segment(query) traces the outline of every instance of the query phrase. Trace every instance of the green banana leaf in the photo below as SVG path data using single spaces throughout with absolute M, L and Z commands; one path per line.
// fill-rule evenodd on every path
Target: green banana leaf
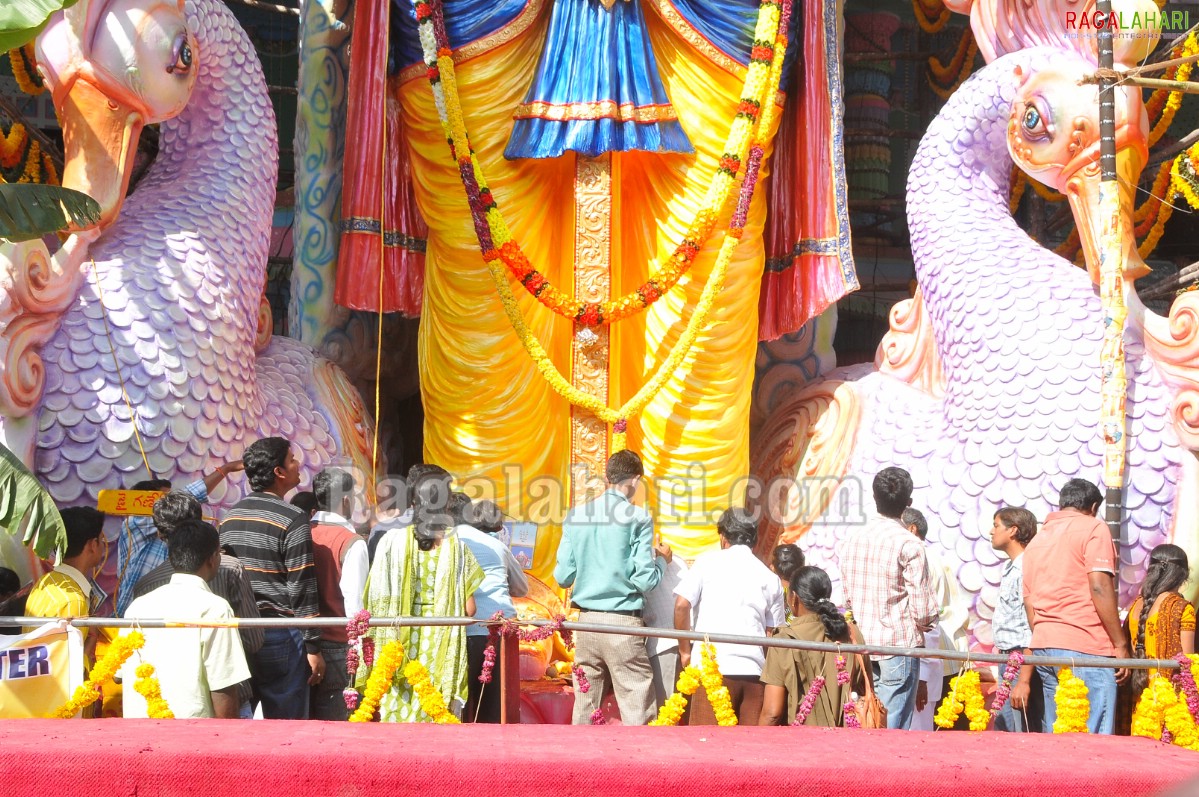
M 52 14 L 75 4 L 78 0 L 3 0 L 0 4 L 0 52 L 21 47 L 35 38 L 45 25 Z
M 62 229 L 72 222 L 80 227 L 89 227 L 100 219 L 101 209 L 97 202 L 86 194 L 57 186 L 22 183 L 0 183 L 0 237 L 16 242 L 38 238 Z
M 24 533 L 19 541 L 30 546 L 41 558 L 50 558 L 55 550 L 66 547 L 66 531 L 60 514 L 49 494 L 39 481 L 9 449 L 0 444 L 0 526 L 12 537 L 18 535 L 24 522 Z

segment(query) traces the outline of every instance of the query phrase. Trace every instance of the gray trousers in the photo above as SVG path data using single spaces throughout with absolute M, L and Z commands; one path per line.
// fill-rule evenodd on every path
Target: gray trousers
M 575 632 L 575 661 L 589 682 L 589 692 L 580 692 L 576 678 L 572 723 L 578 725 L 590 724 L 593 712 L 600 707 L 606 687 L 611 685 L 619 707 L 622 725 L 645 725 L 655 716 L 653 675 L 644 637 Z M 640 628 L 644 627 L 643 619 L 603 612 L 581 611 L 579 623 L 587 623 Z
M 673 693 L 675 688 L 678 675 L 680 661 L 677 647 L 673 647 L 650 656 L 650 662 L 653 674 L 653 683 L 656 706 L 660 708 Z

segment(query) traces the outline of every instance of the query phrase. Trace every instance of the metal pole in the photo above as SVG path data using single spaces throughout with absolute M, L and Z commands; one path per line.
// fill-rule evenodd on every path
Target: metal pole
M 1123 299 L 1124 241 L 1120 194 L 1117 172 L 1115 129 L 1115 93 L 1113 31 L 1109 25 L 1103 23 L 1098 30 L 1098 59 L 1101 72 L 1099 102 L 1101 179 L 1099 189 L 1100 241 L 1100 293 L 1105 325 L 1102 350 L 1101 429 L 1105 444 L 1104 461 L 1104 482 L 1106 486 L 1106 519 L 1118 563 L 1120 559 L 1126 424 L 1125 417 L 1126 372 L 1123 340 L 1124 324 L 1127 313 Z M 1104 15 L 1105 22 L 1112 12 L 1111 0 L 1097 0 L 1097 11 Z M 1119 569 L 1117 565 L 1116 580 L 1119 587 Z
M 797 640 L 781 638 L 683 631 L 675 629 L 619 626 L 566 621 L 560 627 L 570 631 L 653 638 L 687 639 L 692 641 L 751 645 L 764 647 L 883 656 L 900 656 L 968 662 L 1002 664 L 1008 661 L 1007 655 L 959 651 Z M 129 628 L 146 629 L 212 627 L 229 628 L 309 628 L 344 627 L 345 618 L 273 618 L 233 619 L 220 621 L 103 618 L 99 617 L 71 618 L 46 618 L 11 616 L 0 616 L 0 626 L 33 626 L 64 622 L 76 627 Z M 1085 656 L 1068 657 L 1031 655 L 1024 658 L 1029 665 L 1176 670 L 1181 666 L 1177 660 L 1121 659 Z M 370 627 L 419 627 L 493 625 L 490 621 L 466 617 L 371 617 Z M 521 620 L 520 626 L 544 627 L 556 624 L 550 620 Z M 519 655 L 519 642 L 513 638 L 510 654 L 497 651 L 502 660 L 507 655 Z

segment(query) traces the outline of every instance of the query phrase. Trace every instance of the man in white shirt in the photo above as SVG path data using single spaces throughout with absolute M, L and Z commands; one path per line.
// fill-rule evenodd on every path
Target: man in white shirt
M 909 507 L 901 514 L 900 523 L 924 543 L 933 592 L 939 607 L 938 620 L 932 629 L 924 633 L 924 645 L 925 649 L 965 650 L 968 615 L 956 577 L 944 563 L 935 549 L 927 543 L 928 523 L 922 512 Z M 961 667 L 961 662 L 924 657 L 920 662 L 915 710 L 910 729 L 933 731 L 935 711 L 943 695 L 946 678 L 955 674 Z
M 474 593 L 476 609 L 473 616 L 478 619 L 491 619 L 497 612 L 508 618 L 516 617 L 516 612 L 512 599 L 526 596 L 529 591 L 528 579 L 508 547 L 493 536 L 503 529 L 501 509 L 491 501 L 474 502 L 460 491 L 450 495 L 448 510 L 455 524 L 453 532 L 470 550 L 484 571 L 484 581 Z M 479 681 L 489 636 L 489 627 L 481 625 L 467 626 L 468 687 L 467 722 L 500 723 L 500 673 L 497 666 L 490 684 L 484 685 Z
M 313 488 L 318 510 L 313 517 L 311 529 L 320 613 L 321 617 L 354 617 L 363 607 L 363 599 L 369 569 L 368 544 L 356 531 L 350 520 L 354 505 L 354 479 L 347 471 L 331 468 L 323 470 L 314 478 Z M 326 665 L 324 677 L 311 687 L 309 703 L 310 718 L 329 721 L 345 721 L 349 716 L 342 690 L 349 686 L 347 668 L 348 636 L 345 625 L 322 629 L 319 646 Z
M 785 621 L 783 590 L 780 579 L 752 554 L 757 538 L 757 520 L 743 508 L 729 508 L 723 513 L 718 521 L 721 549 L 699 556 L 675 589 L 674 626 L 680 630 L 765 637 L 768 629 L 780 627 Z M 731 696 L 733 710 L 747 725 L 756 723 L 761 710 L 764 685 L 759 680 L 765 660 L 764 648 L 756 646 L 715 643 L 717 663 Z M 716 724 L 717 719 L 706 697 L 697 692 L 691 705 L 689 725 Z M 679 640 L 680 666 L 685 667 L 691 662 L 692 642 Z
M 646 594 L 643 615 L 646 627 L 669 628 L 674 627 L 675 590 L 689 569 L 681 557 L 673 557 L 666 565 L 659 585 Z M 653 684 L 656 704 L 659 709 L 674 691 L 679 670 L 678 640 L 673 638 L 647 637 L 646 645 L 653 674 Z
M 122 666 L 124 717 L 148 718 L 147 700 L 135 689 L 137 667 L 144 662 L 153 665 L 163 698 L 176 718 L 237 718 L 239 714 L 238 684 L 251 677 L 236 628 L 192 628 L 144 629 L 145 645 Z M 168 557 L 176 572 L 169 583 L 133 601 L 125 612 L 130 619 L 226 620 L 234 616 L 229 603 L 211 592 L 206 582 L 214 577 L 220 562 L 219 537 L 215 527 L 202 521 L 188 520 L 180 523 L 168 541 Z

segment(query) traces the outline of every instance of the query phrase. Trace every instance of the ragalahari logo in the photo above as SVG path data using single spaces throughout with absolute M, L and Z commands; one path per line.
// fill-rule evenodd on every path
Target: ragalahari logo
M 1189 10 L 1179 9 L 1164 9 L 1157 11 L 1132 12 L 1114 11 L 1106 14 L 1098 11 L 1064 11 L 1065 30 L 1079 32 L 1097 32 L 1101 30 L 1110 30 L 1114 33 L 1141 34 L 1157 31 L 1164 33 L 1180 33 L 1190 29 Z

